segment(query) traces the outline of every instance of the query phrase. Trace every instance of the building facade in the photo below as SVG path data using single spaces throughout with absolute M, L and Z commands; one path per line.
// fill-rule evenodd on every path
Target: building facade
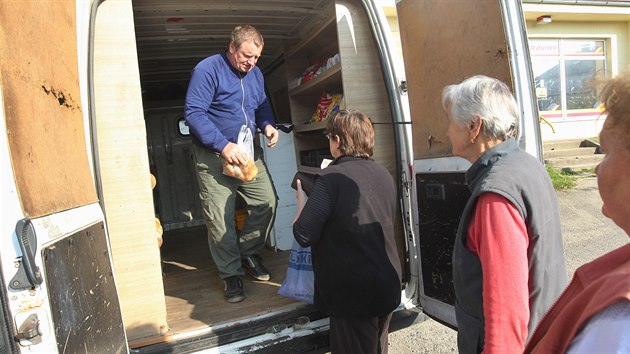
M 541 126 L 541 133 L 543 141 L 592 138 L 597 137 L 605 119 L 601 114 L 602 108 L 597 99 L 597 85 L 623 71 L 630 70 L 630 1 L 610 0 L 521 0 L 527 28 L 534 78 L 536 85 Z M 392 39 L 400 50 L 400 41 L 395 0 L 381 0 L 381 4 L 392 32 Z
M 541 116 L 541 133 L 544 141 L 594 137 L 598 135 L 604 119 L 601 115 L 602 106 L 597 99 L 597 86 L 607 78 L 613 77 L 623 71 L 630 70 L 630 1 L 530 0 L 522 0 L 528 32 L 530 53 L 536 85 L 539 112 Z

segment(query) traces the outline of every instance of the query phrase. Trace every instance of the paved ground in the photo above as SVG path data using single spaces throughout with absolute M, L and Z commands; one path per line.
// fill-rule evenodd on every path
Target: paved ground
M 583 264 L 596 258 L 601 255 L 630 241 L 629 237 L 611 221 L 601 214 L 601 200 L 599 196 L 595 177 L 579 178 L 576 188 L 569 191 L 558 192 L 566 260 L 568 273 L 571 276 L 576 268 Z M 456 339 L 456 332 L 430 319 L 417 325 L 400 330 L 390 334 L 390 353 L 394 354 L 403 353 L 447 353 L 457 352 Z

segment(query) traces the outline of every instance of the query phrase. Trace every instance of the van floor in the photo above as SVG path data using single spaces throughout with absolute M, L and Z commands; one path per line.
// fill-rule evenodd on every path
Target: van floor
M 174 334 L 215 325 L 278 310 L 284 307 L 299 303 L 295 300 L 276 294 L 285 277 L 290 251 L 276 251 L 265 247 L 261 253 L 265 266 L 271 272 L 271 281 L 263 282 L 255 280 L 247 274 L 243 277 L 246 299 L 240 303 L 232 304 L 225 301 L 223 297 L 224 285 L 212 260 L 207 241 L 206 228 L 202 226 L 183 230 L 177 230 L 165 232 L 161 249 L 162 269 L 167 311 L 167 322 L 170 329 L 169 334 Z

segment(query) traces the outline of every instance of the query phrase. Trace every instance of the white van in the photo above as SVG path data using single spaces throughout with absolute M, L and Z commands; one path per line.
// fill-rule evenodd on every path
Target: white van
M 289 186 L 295 172 L 314 173 L 327 153 L 323 122 L 312 119 L 321 93 L 342 94 L 346 107 L 362 110 L 374 120 L 376 135 L 374 159 L 386 167 L 398 183 L 399 210 L 398 245 L 403 267 L 404 289 L 391 326 L 392 331 L 424 319 L 425 313 L 455 328 L 450 262 L 452 245 L 460 214 L 468 195 L 463 175 L 469 164 L 452 156 L 446 135 L 447 119 L 441 107 L 441 88 L 480 73 L 501 79 L 512 86 L 522 111 L 521 146 L 537 157 L 541 156 L 538 122 L 522 9 L 519 0 L 456 1 L 452 0 L 397 0 L 397 32 L 392 32 L 378 0 L 78 0 L 38 1 L 2 1 L 0 12 L 1 125 L 2 231 L 0 238 L 1 324 L 0 353 L 40 353 L 265 352 L 305 353 L 327 345 L 328 318 L 311 306 L 276 294 L 285 276 L 292 235 L 291 222 L 295 209 L 295 193 Z M 231 31 L 238 24 L 253 24 L 265 37 L 265 46 L 259 62 L 282 133 L 278 147 L 264 151 L 279 199 L 277 218 L 263 257 L 273 276 L 269 283 L 245 279 L 246 301 L 230 305 L 223 300 L 223 287 L 209 253 L 192 164 L 190 135 L 183 120 L 183 101 L 191 70 L 199 60 L 226 49 Z M 302 77 L 307 68 L 319 62 L 330 64 L 310 81 Z M 158 183 L 152 189 L 151 173 Z

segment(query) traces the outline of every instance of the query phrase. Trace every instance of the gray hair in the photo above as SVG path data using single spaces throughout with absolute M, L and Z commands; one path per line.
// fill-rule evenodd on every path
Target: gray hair
M 240 25 L 235 27 L 231 34 L 231 41 L 237 49 L 245 42 L 253 42 L 256 47 L 259 48 L 264 46 L 264 40 L 261 33 L 254 27 L 246 24 L 247 25 Z
M 442 93 L 442 105 L 445 110 L 450 113 L 450 119 L 460 126 L 465 126 L 475 121 L 479 117 L 483 122 L 481 134 L 490 138 L 504 141 L 510 138 L 516 138 L 518 134 L 519 119 L 520 115 L 517 103 L 508 86 L 499 80 L 481 75 L 468 78 L 459 84 L 446 86 Z

